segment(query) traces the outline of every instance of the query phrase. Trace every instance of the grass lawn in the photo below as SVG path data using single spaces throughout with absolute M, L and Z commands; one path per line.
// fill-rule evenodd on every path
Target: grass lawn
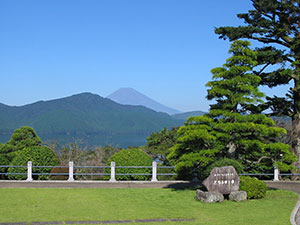
M 258 225 L 273 224 L 289 224 L 289 219 L 292 211 L 296 204 L 298 198 L 297 194 L 291 192 L 279 190 L 272 190 L 268 191 L 266 198 L 259 200 L 250 200 L 240 203 L 228 201 L 221 203 L 214 204 L 204 203 L 194 200 L 195 195 L 195 191 L 189 190 L 185 190 L 175 191 L 171 189 L 32 189 L 27 189 L 0 188 L 0 223 L 9 222 L 55 221 L 82 221 L 105 220 L 126 220 L 164 218 L 168 219 L 175 218 L 194 218 L 195 222 L 166 222 L 160 223 L 152 222 L 147 224 L 163 224 L 167 225 L 172 224 L 203 224 L 207 225 L 211 224 L 230 225 L 236 224 L 240 225 L 249 224 Z M 147 223 L 134 223 L 143 225 Z

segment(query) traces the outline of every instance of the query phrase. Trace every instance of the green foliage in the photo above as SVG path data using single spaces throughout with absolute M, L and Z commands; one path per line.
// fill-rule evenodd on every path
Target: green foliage
M 22 127 L 14 131 L 10 139 L 7 143 L 3 144 L 0 145 L 0 154 L 5 154 L 5 157 L 11 162 L 16 155 L 16 152 L 22 150 L 27 147 L 38 146 L 42 145 L 41 144 L 41 140 L 37 135 L 33 128 L 29 127 Z
M 4 144 L 0 145 L 0 154 L 6 154 L 11 153 L 17 151 L 17 150 L 16 146 L 6 143 L 7 144 Z
M 37 135 L 33 128 L 29 127 L 22 127 L 16 130 L 15 130 L 11 137 L 11 139 L 6 143 L 9 145 L 15 146 L 14 147 L 16 151 L 17 151 L 22 149 L 26 147 L 37 146 L 42 144 L 41 140 Z
M 271 88 L 281 85 L 293 85 L 288 90 L 285 97 L 271 96 L 267 97 L 268 102 L 259 108 L 265 109 L 269 108 L 273 111 L 271 115 L 286 116 L 291 118 L 293 122 L 290 142 L 292 152 L 296 154 L 298 158 L 298 163 L 300 166 L 300 143 L 299 139 L 300 125 L 300 79 L 299 75 L 300 65 L 300 42 L 299 35 L 300 31 L 299 20 L 300 6 L 299 1 L 289 0 L 282 1 L 280 0 L 252 0 L 254 8 L 246 13 L 238 14 L 238 17 L 244 21 L 245 25 L 236 27 L 224 27 L 216 28 L 215 32 L 219 35 L 220 38 L 227 39 L 231 41 L 239 39 L 249 39 L 257 41 L 263 44 L 264 46 L 256 49 L 258 66 L 255 73 L 261 78 L 260 84 L 265 85 Z
M 232 166 L 233 166 L 238 174 L 243 173 L 244 171 L 244 166 L 236 160 L 231 159 L 227 158 L 223 158 L 214 162 L 207 167 L 204 172 L 201 176 L 202 179 L 206 179 L 210 174 L 210 173 L 214 167 Z
M 258 178 L 254 178 L 247 176 L 240 176 L 240 190 L 242 191 L 246 191 L 247 193 L 247 198 L 250 199 L 255 199 L 264 198 L 266 195 L 267 189 L 267 185 L 263 181 L 256 179 Z
M 1 154 L 0 155 L 0 165 L 9 165 L 10 163 L 10 162 L 6 156 L 7 155 Z M 8 169 L 9 168 L 3 167 L 1 168 L 0 169 L 0 173 L 5 173 L 6 173 Z M 6 175 L 2 175 L 0 174 L 0 178 L 2 178 L 2 180 L 5 176 Z
M 175 165 L 175 170 L 177 173 L 177 178 L 180 179 L 188 180 L 192 179 L 192 171 L 194 167 L 194 162 L 201 168 L 205 167 L 214 161 L 215 154 L 219 151 L 215 148 L 216 138 L 213 133 L 210 132 L 215 124 L 212 119 L 204 115 L 205 116 L 194 117 L 190 117 L 185 124 L 185 126 L 180 127 L 177 133 L 178 136 L 176 140 L 176 144 L 170 148 L 170 152 L 167 158 L 170 160 L 171 164 Z
M 289 169 L 291 164 L 295 158 L 289 150 L 289 146 L 278 141 L 281 135 L 285 133 L 284 129 L 276 127 L 274 121 L 261 113 L 260 104 L 264 103 L 261 98 L 265 95 L 257 89 L 262 79 L 253 72 L 253 68 L 258 65 L 258 53 L 250 49 L 250 42 L 246 41 L 234 41 L 231 45 L 229 52 L 231 55 L 223 66 L 211 70 L 214 79 L 206 84 L 209 88 L 207 98 L 216 102 L 212 104 L 208 115 L 189 118 L 183 127 L 179 128 L 176 143 L 171 149 L 168 158 L 172 164 L 176 165 L 176 170 L 180 179 L 191 179 L 193 166 L 194 161 L 198 164 L 200 174 L 203 174 L 203 169 L 217 159 L 226 157 L 237 160 L 249 171 L 259 168 L 271 170 L 275 164 L 285 169 Z
M 262 102 L 261 98 L 265 95 L 257 88 L 262 78 L 252 73 L 252 69 L 257 65 L 257 53 L 249 48 L 251 42 L 245 41 L 236 41 L 231 44 L 229 51 L 232 56 L 228 58 L 223 66 L 212 69 L 211 71 L 213 75 L 213 80 L 207 83 L 206 86 L 209 87 L 207 98 L 210 100 L 216 100 L 216 104 L 211 105 L 211 110 L 221 110 L 220 113 L 225 110 L 235 113 L 246 112 L 249 106 Z
M 27 147 L 21 150 L 16 152 L 16 156 L 11 163 L 11 165 L 19 165 L 26 166 L 28 161 L 32 161 L 34 167 L 35 166 L 52 166 L 59 165 L 59 161 L 57 155 L 55 155 L 53 151 L 47 147 L 43 146 L 33 146 L 31 147 Z M 12 168 L 12 167 L 8 169 L 8 172 L 13 173 L 26 173 L 27 169 L 25 168 Z M 49 173 L 51 170 L 51 168 L 33 168 L 33 173 Z M 22 175 L 8 175 L 9 179 L 14 179 L 21 180 L 26 178 L 26 176 Z M 39 176 L 33 176 L 34 178 L 38 178 L 39 180 L 48 179 L 49 175 L 41 175 Z
M 258 167 L 261 160 L 266 158 L 270 159 L 268 163 L 264 160 L 264 169 L 273 169 L 273 164 L 279 164 L 283 168 L 288 168 L 291 163 L 295 159 L 289 150 L 289 146 L 277 141 L 285 133 L 284 129 L 276 127 L 274 121 L 263 114 L 260 114 L 258 105 L 263 102 L 261 98 L 265 95 L 257 89 L 262 79 L 252 71 L 257 64 L 257 53 L 249 48 L 251 42 L 245 41 L 234 41 L 231 46 L 229 51 L 232 55 L 223 66 L 212 70 L 213 76 L 213 80 L 206 85 L 209 87 L 207 99 L 212 100 L 216 100 L 215 104 L 211 105 L 209 116 L 217 122 L 213 130 L 216 134 L 221 157 L 227 157 L 239 160 L 248 170 L 252 170 Z M 283 154 L 285 157 L 278 157 Z
M 110 166 L 110 162 L 115 162 L 116 166 L 152 166 L 152 158 L 144 152 L 141 150 L 137 148 L 132 148 L 128 149 L 125 149 L 118 152 L 113 155 L 109 160 L 106 166 Z M 124 174 L 131 173 L 135 174 L 139 173 L 146 174 L 151 174 L 153 169 L 149 168 L 116 168 L 116 174 Z M 119 180 L 147 180 L 151 179 L 151 176 L 143 175 L 116 175 L 116 179 Z M 110 169 L 106 169 L 106 173 L 109 173 Z
M 169 163 L 166 157 L 169 153 L 169 148 L 170 148 L 175 145 L 176 140 L 176 136 L 178 128 L 173 128 L 170 130 L 165 129 L 167 128 L 163 128 L 161 131 L 153 133 L 148 137 L 147 136 L 146 152 L 151 155 L 153 159 L 157 159 L 163 163 L 165 165 L 169 165 Z

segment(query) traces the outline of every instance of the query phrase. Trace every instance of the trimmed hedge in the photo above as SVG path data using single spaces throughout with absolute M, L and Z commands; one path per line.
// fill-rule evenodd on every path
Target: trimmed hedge
M 264 198 L 266 194 L 267 190 L 267 186 L 266 183 L 253 177 L 245 176 L 240 176 L 240 190 L 242 191 L 246 191 L 247 193 L 247 198 L 250 199 L 255 199 Z
M 34 167 L 35 166 L 54 166 L 59 165 L 59 161 L 57 156 L 50 148 L 43 146 L 31 146 L 33 147 L 28 147 L 16 152 L 16 156 L 14 158 L 11 163 L 11 165 L 19 165 L 26 166 L 28 161 L 32 161 Z M 13 167 L 8 169 L 8 172 L 13 173 L 25 173 L 27 172 L 27 168 L 13 168 Z M 33 168 L 33 173 L 49 173 L 51 170 L 51 168 Z M 19 180 L 26 179 L 26 175 L 9 175 L 8 178 L 11 179 L 15 179 Z M 34 175 L 33 178 L 35 179 L 44 180 L 42 179 L 47 179 L 50 177 L 47 175 Z
M 244 166 L 236 160 L 231 159 L 227 158 L 224 158 L 214 162 L 207 167 L 204 171 L 203 175 L 201 175 L 201 179 L 203 179 L 203 180 L 209 176 L 210 174 L 210 173 L 214 167 L 232 166 L 233 166 L 238 174 L 243 173 Z
M 152 158 L 144 152 L 141 150 L 137 148 L 132 148 L 128 149 L 125 149 L 118 152 L 113 155 L 109 160 L 106 166 L 110 166 L 110 162 L 115 162 L 116 166 L 152 166 Z M 153 169 L 149 168 L 116 168 L 115 173 L 116 171 L 116 174 L 138 173 L 145 174 L 151 174 Z M 148 175 L 116 175 L 116 179 L 119 180 L 150 180 L 152 176 Z M 106 169 L 105 171 L 106 173 L 110 173 L 110 169 Z

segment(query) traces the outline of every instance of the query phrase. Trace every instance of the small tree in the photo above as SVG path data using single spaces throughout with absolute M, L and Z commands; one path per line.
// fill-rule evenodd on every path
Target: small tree
M 10 139 L 7 143 L 0 145 L 0 154 L 5 154 L 9 161 L 12 161 L 15 156 L 17 151 L 21 150 L 27 147 L 38 146 L 40 146 L 42 142 L 41 141 L 41 140 L 37 135 L 33 128 L 29 127 L 22 127 L 14 131 Z
M 168 162 L 167 156 L 169 153 L 169 149 L 173 146 L 175 145 L 178 127 L 177 128 L 173 128 L 170 130 L 165 129 L 167 128 L 163 128 L 161 131 L 152 133 L 148 138 L 147 136 L 146 152 L 151 155 L 154 159 L 158 159 L 160 161 L 165 165 L 169 165 L 169 160 Z
M 128 149 L 125 149 L 118 152 L 113 155 L 109 160 L 107 164 L 109 167 L 111 162 L 115 162 L 117 167 L 118 166 L 151 166 L 152 164 L 152 158 L 144 152 L 141 150 L 137 148 L 132 148 Z M 130 173 L 135 174 L 139 173 L 144 174 L 151 174 L 151 168 L 117 168 L 116 170 L 116 174 L 125 174 Z M 151 176 L 143 175 L 116 175 L 116 179 L 119 180 L 148 180 L 152 177 Z M 107 174 L 108 173 L 108 169 L 106 169 Z
M 33 146 L 31 147 L 27 147 L 22 150 L 17 152 L 15 157 L 11 163 L 13 165 L 17 165 L 26 166 L 28 161 L 32 161 L 33 165 L 36 166 L 54 166 L 59 165 L 59 161 L 57 156 L 50 148 L 43 146 Z M 8 169 L 9 174 L 10 173 L 26 173 L 27 169 L 25 168 L 16 168 L 12 167 Z M 33 168 L 33 173 L 49 173 L 51 170 L 51 168 Z M 26 176 L 22 175 L 8 175 L 9 179 L 16 179 L 20 180 L 26 178 Z M 49 175 L 42 175 L 38 176 L 38 180 L 48 179 Z
M 9 145 L 10 145 L 14 146 L 15 150 L 20 150 L 26 147 L 36 146 L 41 145 L 42 141 L 41 140 L 37 135 L 33 128 L 24 126 L 16 130 L 15 130 L 11 137 L 11 139 L 6 143 Z

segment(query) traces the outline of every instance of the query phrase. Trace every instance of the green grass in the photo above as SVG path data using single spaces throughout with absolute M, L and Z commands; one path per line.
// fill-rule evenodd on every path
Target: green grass
M 291 192 L 278 190 L 268 191 L 266 198 L 259 200 L 250 200 L 240 203 L 228 201 L 222 203 L 212 204 L 204 203 L 194 200 L 195 195 L 195 191 L 190 190 L 176 191 L 169 189 L 16 189 L 0 188 L 0 222 L 20 222 L 43 221 L 70 221 L 101 220 L 132 220 L 136 219 L 171 218 L 194 218 L 195 222 L 179 222 L 147 223 L 152 225 L 159 224 L 163 224 L 167 225 L 172 224 L 225 224 L 253 224 L 257 225 L 262 224 L 289 224 L 289 219 L 292 211 L 297 201 L 297 194 Z

